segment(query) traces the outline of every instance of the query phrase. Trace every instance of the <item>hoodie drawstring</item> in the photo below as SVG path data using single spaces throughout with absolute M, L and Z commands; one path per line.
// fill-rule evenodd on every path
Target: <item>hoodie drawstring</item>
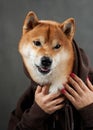
M 74 124 L 73 113 L 71 105 L 67 102 L 65 106 L 65 130 L 74 130 Z

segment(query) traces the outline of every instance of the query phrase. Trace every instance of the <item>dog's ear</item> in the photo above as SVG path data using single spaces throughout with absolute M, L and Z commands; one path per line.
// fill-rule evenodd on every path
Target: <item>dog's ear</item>
M 36 15 L 33 11 L 30 11 L 27 15 L 24 22 L 23 29 L 23 34 L 32 29 L 38 24 L 38 19 Z
M 75 22 L 74 18 L 70 18 L 68 19 L 61 24 L 61 28 L 65 35 L 71 40 L 73 39 L 75 31 Z

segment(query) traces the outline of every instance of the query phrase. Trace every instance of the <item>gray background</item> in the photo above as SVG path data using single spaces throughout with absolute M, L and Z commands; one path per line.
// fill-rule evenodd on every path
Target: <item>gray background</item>
M 75 38 L 79 45 L 85 50 L 89 57 L 91 61 L 92 66 L 93 64 L 93 60 L 92 56 L 93 50 L 93 0 L 0 0 L 0 130 L 6 130 L 10 112 L 14 109 L 17 101 L 19 97 L 30 83 L 26 76 L 24 74 L 21 60 L 20 56 L 18 52 L 18 43 L 20 39 L 21 35 L 22 27 L 24 19 L 27 13 L 31 10 L 35 11 L 40 19 L 48 19 L 55 20 L 60 22 L 70 17 L 74 17 L 76 21 L 76 31 Z

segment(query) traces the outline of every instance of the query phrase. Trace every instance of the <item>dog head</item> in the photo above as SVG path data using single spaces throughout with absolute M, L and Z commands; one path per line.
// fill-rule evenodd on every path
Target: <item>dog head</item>
M 38 19 L 35 13 L 31 11 L 31 12 L 28 13 L 24 22 L 23 28 L 23 32 L 19 45 L 19 51 L 21 55 L 26 68 L 29 73 L 29 74 L 34 81 L 40 84 L 45 84 L 50 83 L 57 78 L 60 78 L 60 75 L 66 76 L 71 73 L 71 72 L 73 65 L 74 55 L 73 51 L 72 42 L 74 36 L 75 28 L 75 22 L 73 18 L 68 19 L 62 23 L 59 23 L 54 21 L 42 20 L 38 20 Z

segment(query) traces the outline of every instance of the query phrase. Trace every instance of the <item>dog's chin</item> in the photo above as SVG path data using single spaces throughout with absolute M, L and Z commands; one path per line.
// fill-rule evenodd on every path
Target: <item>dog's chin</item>
M 46 75 L 49 73 L 50 73 L 51 70 L 50 67 L 45 67 L 36 65 L 36 66 L 38 70 L 41 74 Z

